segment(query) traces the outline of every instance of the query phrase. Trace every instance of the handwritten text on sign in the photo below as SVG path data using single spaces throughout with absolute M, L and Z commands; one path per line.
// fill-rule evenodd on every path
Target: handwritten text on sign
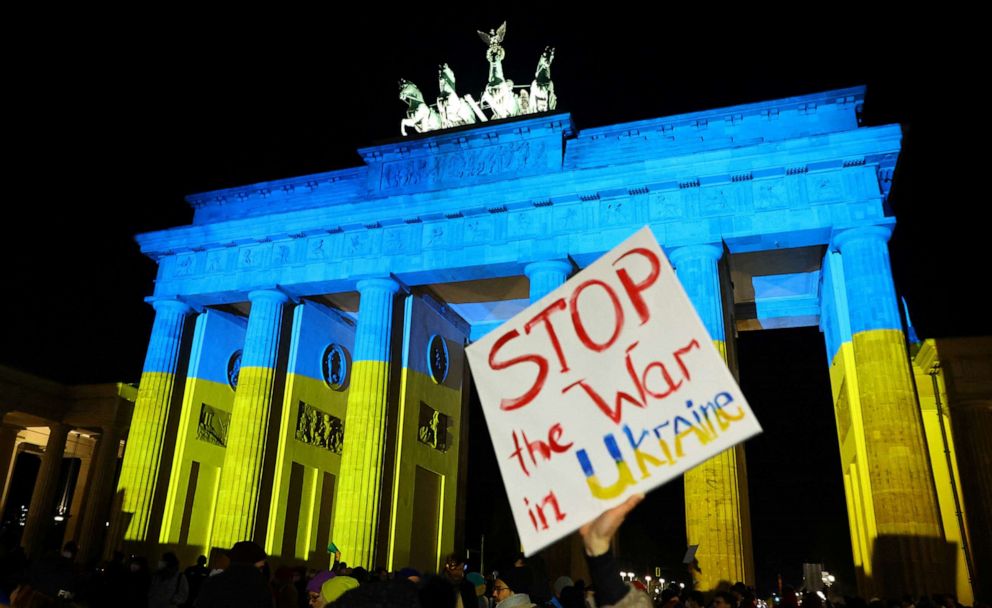
M 496 330 L 466 349 L 523 547 L 529 555 L 568 534 L 632 494 L 657 487 L 712 456 L 762 430 L 649 229 L 645 228 Z

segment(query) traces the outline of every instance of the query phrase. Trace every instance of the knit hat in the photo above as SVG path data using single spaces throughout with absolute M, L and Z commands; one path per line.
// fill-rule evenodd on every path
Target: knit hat
M 505 571 L 500 571 L 498 577 L 515 593 L 526 594 L 530 592 L 532 575 L 528 568 L 511 567 Z
M 557 579 L 556 579 L 553 585 L 554 594 L 557 596 L 560 596 L 563 588 L 567 587 L 574 586 L 574 581 L 570 577 L 566 576 L 561 576 Z
M 331 603 L 338 599 L 349 590 L 358 588 L 359 584 L 357 580 L 348 576 L 337 576 L 325 582 L 321 588 L 321 595 L 325 602 Z
M 475 587 L 476 595 L 480 597 L 485 596 L 486 582 L 483 576 L 476 572 L 470 572 L 464 577 Z
M 411 567 L 405 567 L 398 571 L 395 576 L 396 579 L 407 579 L 411 577 L 416 577 L 419 579 L 421 573 L 415 569 Z
M 329 580 L 335 577 L 335 573 L 328 571 L 321 571 L 312 578 L 307 585 L 306 589 L 308 593 L 320 593 L 323 584 Z

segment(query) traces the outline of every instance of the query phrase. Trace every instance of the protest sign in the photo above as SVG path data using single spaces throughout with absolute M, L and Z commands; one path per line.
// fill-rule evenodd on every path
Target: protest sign
M 657 487 L 716 454 L 762 430 L 650 230 L 647 226 L 521 313 L 466 349 L 523 549 L 529 555 L 563 537 L 630 496 Z

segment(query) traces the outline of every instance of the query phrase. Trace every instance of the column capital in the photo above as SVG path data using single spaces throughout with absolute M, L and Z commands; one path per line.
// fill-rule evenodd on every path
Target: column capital
M 264 301 L 271 301 L 278 304 L 285 304 L 292 300 L 289 295 L 277 288 L 271 289 L 262 289 L 250 291 L 248 295 L 249 301 L 253 302 Z
M 393 279 L 388 277 L 379 277 L 359 280 L 356 284 L 356 289 L 360 294 L 369 291 L 379 290 L 394 294 L 398 292 L 401 287 L 399 283 Z
M 847 244 L 854 241 L 865 240 L 879 241 L 884 244 L 887 243 L 891 236 L 893 231 L 892 227 L 887 225 L 872 225 L 846 229 L 833 235 L 831 242 L 831 248 L 842 252 Z
M 723 249 L 720 245 L 709 243 L 703 244 L 693 244 L 681 246 L 673 249 L 669 254 L 669 258 L 673 265 L 677 267 L 680 261 L 692 258 L 704 258 L 711 259 L 715 262 L 719 260 L 723 254 Z
M 562 274 L 567 276 L 571 273 L 573 268 L 571 263 L 566 260 L 541 260 L 529 263 L 524 268 L 524 273 L 530 280 L 534 274 L 542 272 L 553 272 Z
M 154 309 L 157 313 L 172 312 L 183 315 L 187 315 L 196 311 L 190 304 L 175 298 L 152 298 L 145 299 Z

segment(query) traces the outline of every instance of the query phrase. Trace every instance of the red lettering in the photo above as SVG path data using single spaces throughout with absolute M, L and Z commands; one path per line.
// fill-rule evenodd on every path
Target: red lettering
M 551 314 L 557 311 L 566 309 L 566 304 L 564 299 L 558 299 L 535 316 L 524 326 L 525 332 L 529 335 L 532 329 L 538 322 L 543 322 L 556 354 L 561 365 L 561 372 L 565 372 L 569 371 L 567 362 L 554 327 L 551 323 L 549 318 Z
M 676 350 L 673 355 L 686 380 L 691 380 L 691 375 L 687 367 L 681 357 L 694 349 L 699 349 L 700 345 L 696 339 L 692 339 L 686 346 Z
M 532 512 L 529 500 L 525 498 L 524 502 L 528 509 L 528 512 L 533 526 L 536 531 L 548 529 L 548 522 L 544 512 L 545 507 L 550 505 L 554 512 L 555 521 L 560 522 L 566 518 L 566 514 L 561 511 L 556 497 L 552 490 L 544 497 L 538 505 L 537 504 Z M 534 516 L 534 511 L 542 524 L 539 528 Z
M 553 453 L 564 453 L 572 447 L 573 443 L 559 444 L 563 430 L 560 423 L 556 423 L 549 429 L 547 442 L 541 440 L 529 441 L 524 431 L 520 431 L 519 438 L 516 430 L 512 433 L 515 449 L 510 455 L 510 459 L 516 459 L 525 475 L 530 476 L 524 458 L 524 447 L 534 467 L 539 463 L 535 454 L 539 454 L 543 460 L 551 460 Z M 521 445 L 521 438 L 524 444 Z
M 612 346 L 620 334 L 624 321 L 624 315 L 622 307 L 618 298 L 610 286 L 604 282 L 596 279 L 592 279 L 584 282 L 577 287 L 571 296 L 569 302 L 573 324 L 577 335 L 582 343 L 588 348 L 596 352 L 601 352 Z M 605 289 L 613 305 L 614 319 L 615 324 L 613 332 L 609 339 L 604 344 L 597 344 L 591 340 L 581 320 L 578 308 L 578 297 L 586 288 L 595 285 L 597 285 Z
M 645 324 L 650 318 L 650 310 L 640 293 L 656 282 L 660 273 L 660 261 L 654 252 L 645 248 L 634 248 L 620 256 L 613 264 L 616 265 L 619 261 L 632 254 L 637 254 L 646 258 L 651 266 L 651 271 L 645 279 L 638 283 L 633 281 L 625 268 L 617 268 L 616 273 L 641 320 L 641 325 Z
M 673 381 L 666 367 L 663 363 L 655 361 L 650 363 L 644 370 L 642 378 L 642 384 L 645 388 L 646 392 L 656 399 L 661 399 L 665 398 L 673 393 L 682 385 L 683 381 L 681 379 L 676 385 Z M 668 384 L 668 390 L 664 392 L 657 392 L 653 391 L 647 387 L 647 382 L 648 374 L 652 369 L 656 367 L 660 369 L 663 379 Z
M 491 369 L 499 371 L 521 363 L 532 363 L 538 366 L 538 373 L 532 386 L 521 396 L 514 398 L 502 398 L 500 408 L 507 411 L 517 409 L 530 403 L 542 390 L 548 375 L 548 363 L 546 359 L 536 354 L 523 355 L 504 361 L 497 361 L 496 357 L 499 350 L 506 344 L 520 335 L 518 330 L 514 329 L 500 337 L 494 344 L 489 355 L 488 362 Z
M 516 432 L 514 431 L 512 435 L 515 447 L 515 450 L 511 453 L 510 458 L 517 458 L 520 466 L 523 471 L 525 475 L 529 476 L 529 472 L 524 461 L 522 448 L 519 442 Z
M 596 391 L 583 380 L 578 381 L 565 387 L 561 393 L 565 393 L 575 386 L 581 386 L 586 393 L 593 401 L 596 406 L 614 422 L 619 424 L 622 416 L 622 403 L 626 401 L 638 407 L 644 408 L 645 404 L 626 393 L 621 391 L 617 392 L 615 398 L 615 407 L 611 408 L 601 396 Z
M 551 427 L 548 437 L 549 437 L 549 442 L 552 450 L 557 453 L 563 453 L 572 447 L 573 441 L 563 445 L 557 443 L 563 432 L 560 422 Z

